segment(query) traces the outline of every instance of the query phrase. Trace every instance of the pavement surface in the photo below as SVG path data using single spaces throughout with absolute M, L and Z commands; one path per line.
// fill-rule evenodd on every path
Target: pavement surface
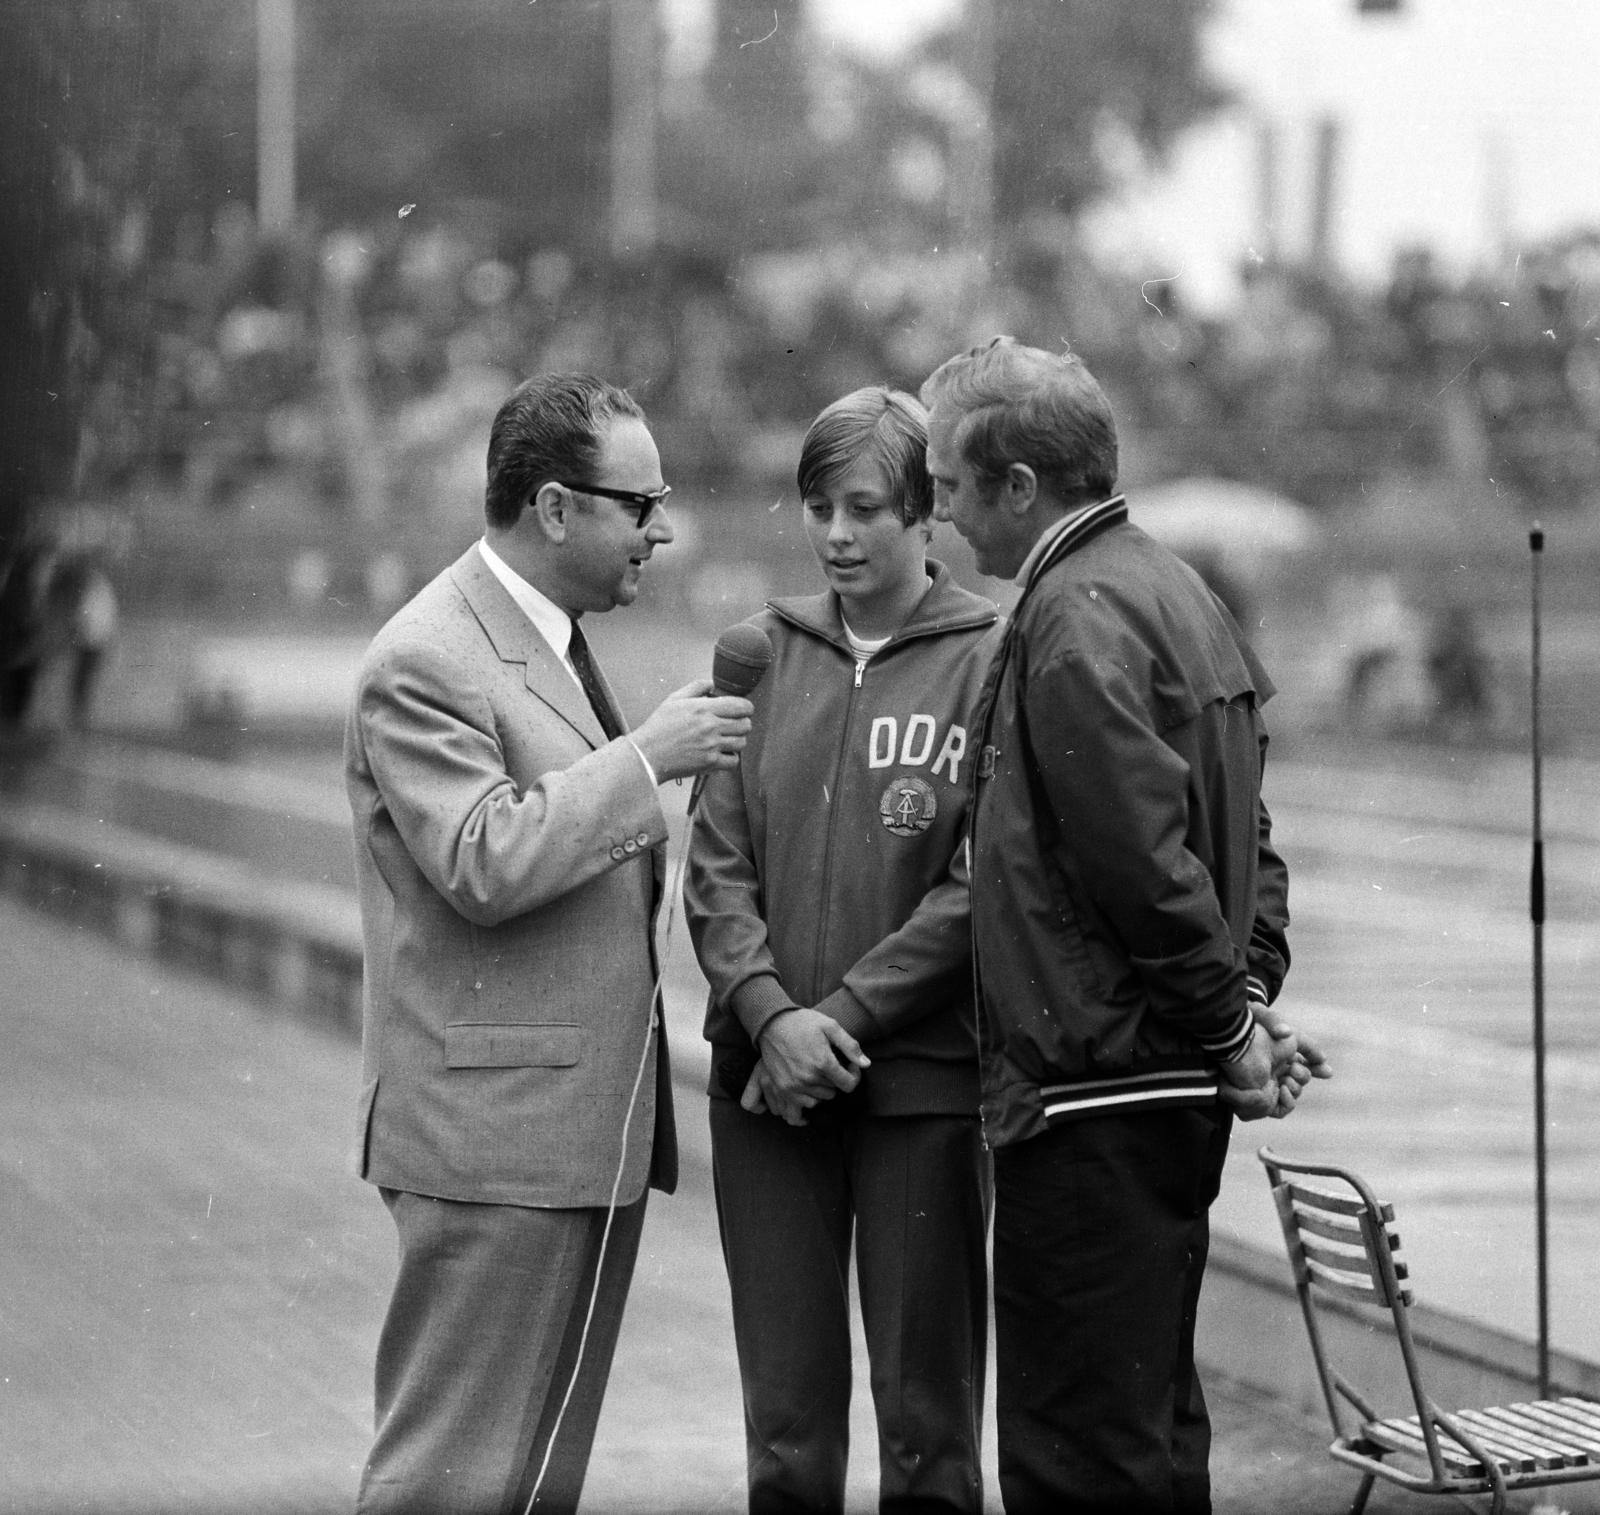
M 1281 1004 L 1300 1024 L 1323 1037 L 1337 1076 L 1312 1090 L 1291 1122 L 1252 1126 L 1235 1137 L 1214 1224 L 1276 1250 L 1282 1243 L 1254 1148 L 1268 1140 L 1286 1155 L 1350 1165 L 1397 1207 L 1417 1297 L 1533 1339 L 1537 1332 L 1527 764 L 1523 758 L 1416 750 L 1381 765 L 1370 757 L 1268 760 L 1266 792 L 1290 875 L 1292 967 Z M 1547 773 L 1547 1076 L 1552 1342 L 1591 1360 L 1600 1360 L 1600 1021 L 1595 1011 L 1600 955 L 1600 765 L 1567 759 Z
M 0 1510 L 9 1515 L 154 1515 L 154 1511 L 312 1515 L 348 1509 L 371 1430 L 371 1362 L 394 1263 L 392 1229 L 377 1196 L 346 1168 L 359 1052 L 348 1042 L 9 903 L 0 901 L 0 1006 L 8 1053 L 0 1063 L 0 1173 L 6 1221 L 0 1232 Z M 680 1090 L 686 1161 L 680 1194 L 653 1202 L 583 1505 L 588 1512 L 734 1511 L 743 1508 L 742 1426 L 726 1289 L 717 1243 L 704 1122 L 692 1091 Z M 1246 1515 L 1343 1509 L 1354 1481 L 1326 1458 L 1324 1430 L 1230 1384 L 1213 1384 L 1217 1508 Z M 876 1508 L 869 1395 L 854 1402 L 850 1511 Z M 1374 1510 L 1407 1509 L 1418 1502 L 1402 1495 L 1375 1499 Z M 990 1407 L 989 1508 L 996 1509 Z

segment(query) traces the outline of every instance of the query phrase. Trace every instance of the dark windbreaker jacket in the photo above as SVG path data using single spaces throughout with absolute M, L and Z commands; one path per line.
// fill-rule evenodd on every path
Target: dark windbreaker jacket
M 751 621 L 770 636 L 776 656 L 753 696 L 753 727 L 739 767 L 710 775 L 695 819 L 685 894 L 687 920 L 711 990 L 705 1032 L 713 1047 L 712 1094 L 738 1095 L 754 1062 L 753 1043 L 771 1016 L 793 1005 L 814 1006 L 833 1016 L 867 1048 L 873 1061 L 857 1094 L 874 1114 L 977 1113 L 978 1089 L 964 839 L 975 741 L 970 726 L 998 612 L 991 603 L 958 587 L 942 564 L 928 563 L 934 582 L 901 631 L 858 672 L 833 593 L 773 602 Z
M 1131 523 L 1120 497 L 1086 511 L 1034 568 L 986 679 L 977 737 L 971 846 L 975 974 L 980 1000 L 986 1138 L 994 1146 L 1022 1140 L 1059 1121 L 1109 1113 L 1215 1103 L 1217 1063 L 1242 1054 L 1252 1027 L 1249 1002 L 1275 999 L 1288 965 L 1287 871 L 1270 843 L 1270 818 L 1259 796 L 1267 736 L 1258 711 L 1273 687 L 1229 615 L 1193 570 Z

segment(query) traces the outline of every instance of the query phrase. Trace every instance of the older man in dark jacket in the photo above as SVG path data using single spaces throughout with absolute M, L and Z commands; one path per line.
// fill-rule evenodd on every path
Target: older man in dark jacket
M 925 385 L 938 516 L 951 521 L 976 550 L 980 571 L 1017 577 L 1022 593 L 980 699 L 970 848 L 986 1135 L 996 1151 L 995 1279 L 1001 1488 L 1007 1511 L 1186 1512 L 1209 1510 L 1209 1423 L 1193 1360 L 1194 1323 L 1214 1201 L 1233 1117 L 1287 1113 L 1321 1057 L 1268 1011 L 1287 970 L 1287 879 L 1259 793 L 1266 738 L 1259 711 L 1273 687 L 1227 612 L 1192 570 L 1129 522 L 1116 482 L 1116 429 L 1102 392 L 1082 362 L 1001 340 L 944 364 Z

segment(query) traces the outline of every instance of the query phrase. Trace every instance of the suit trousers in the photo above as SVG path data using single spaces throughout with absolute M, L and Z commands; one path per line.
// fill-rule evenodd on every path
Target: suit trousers
M 1218 1108 L 1169 1110 L 1082 1119 L 996 1151 L 994 1252 L 999 1478 L 1006 1515 L 1203 1515 L 1210 1510 L 1208 1414 L 1194 1362 L 1195 1320 L 1209 1242 L 1208 1212 L 1219 1188 L 1231 1124 L 1231 1112 Z
M 376 1439 L 362 1477 L 357 1503 L 359 1515 L 524 1515 L 578 1357 L 608 1213 L 602 1208 L 544 1209 L 458 1202 L 387 1189 L 381 1191 L 398 1230 L 400 1270 L 380 1337 L 376 1368 Z M 578 1379 L 559 1429 L 535 1511 L 569 1513 L 577 1508 L 642 1230 L 647 1195 L 615 1212 Z
M 903 1515 L 981 1511 L 980 1431 L 987 1338 L 986 1239 L 990 1184 L 977 1118 L 939 1115 L 879 1117 L 858 1109 L 827 1111 L 804 1127 L 791 1127 L 772 1114 L 750 1115 L 731 1099 L 710 1100 L 715 1189 L 744 1398 L 751 1515 L 825 1515 L 843 1510 L 851 1391 L 850 1258 L 853 1231 L 879 1443 L 880 1511 Z

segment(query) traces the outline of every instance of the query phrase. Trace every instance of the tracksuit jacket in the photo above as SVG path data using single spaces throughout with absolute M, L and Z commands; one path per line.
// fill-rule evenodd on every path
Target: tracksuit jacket
M 970 727 L 998 613 L 991 603 L 958 587 L 943 564 L 928 562 L 934 582 L 906 624 L 861 668 L 848 645 L 835 593 L 774 601 L 750 621 L 771 637 L 775 660 L 753 693 L 753 727 L 738 769 L 712 773 L 695 817 L 685 895 L 687 922 L 711 989 L 704 1032 L 713 1046 L 712 1094 L 737 1097 L 755 1062 L 755 1040 L 771 1016 L 799 1004 L 833 1015 L 868 1051 L 872 1061 L 853 1100 L 874 1114 L 976 1114 L 978 1086 L 964 837 L 976 744 Z
M 1034 567 L 986 679 L 976 728 L 971 855 L 975 977 L 980 1001 L 985 1135 L 992 1147 L 1023 1140 L 1058 1122 L 1111 1113 L 1215 1104 L 1217 1063 L 1242 1055 L 1252 1030 L 1251 1001 L 1272 1002 L 1287 970 L 1287 872 L 1274 849 L 1260 787 L 1267 738 L 1258 709 L 1273 687 L 1227 611 L 1194 571 L 1132 524 L 1120 497 L 1085 510 Z

